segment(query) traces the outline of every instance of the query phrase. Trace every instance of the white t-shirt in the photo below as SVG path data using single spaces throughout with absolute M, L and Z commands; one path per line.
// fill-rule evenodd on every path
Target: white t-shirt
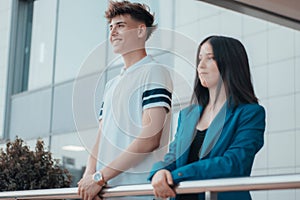
M 152 166 L 152 164 L 162 159 L 167 150 L 167 146 L 169 141 L 170 122 L 171 112 L 170 113 L 173 87 L 172 81 L 169 72 L 166 67 L 155 62 L 151 56 L 147 56 L 127 69 L 121 71 L 121 74 L 111 80 L 106 84 L 102 106 L 99 116 L 99 120 L 102 120 L 102 136 L 101 134 L 98 156 L 97 170 L 100 170 L 119 156 L 133 141 L 142 132 L 142 118 L 143 110 L 155 107 L 164 107 L 168 112 L 163 131 L 159 148 L 150 154 L 140 163 L 114 178 L 109 181 L 109 185 L 117 185 L 147 183 L 147 177 Z

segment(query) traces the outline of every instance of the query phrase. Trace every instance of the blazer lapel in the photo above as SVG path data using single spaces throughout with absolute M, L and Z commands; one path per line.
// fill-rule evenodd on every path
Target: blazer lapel
M 200 159 L 201 159 L 207 155 L 209 154 L 209 153 L 217 142 L 222 132 L 224 126 L 227 121 L 230 117 L 232 113 L 232 109 L 227 106 L 227 102 L 225 102 L 225 103 L 217 115 L 208 128 L 207 132 L 200 151 Z
M 198 106 L 196 106 L 191 110 L 185 118 L 181 125 L 182 127 L 181 132 L 182 130 L 182 136 L 179 148 L 181 149 L 178 151 L 180 155 L 179 154 L 178 164 L 181 165 L 185 164 L 188 158 L 188 152 L 187 150 L 189 149 L 192 142 L 194 136 L 195 130 L 196 125 L 199 119 L 199 117 L 202 112 L 202 107 Z

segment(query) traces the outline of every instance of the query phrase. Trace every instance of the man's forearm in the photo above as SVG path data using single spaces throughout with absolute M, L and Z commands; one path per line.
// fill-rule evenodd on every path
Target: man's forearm
M 104 177 L 106 181 L 111 179 L 123 172 L 137 165 L 141 162 L 152 152 L 159 147 L 159 141 L 161 141 L 157 138 L 153 138 L 149 139 L 135 139 L 127 149 L 112 162 L 107 166 L 101 170 L 104 175 Z M 161 135 L 161 132 L 157 134 Z
M 166 118 L 166 110 L 162 107 L 153 108 L 147 109 L 143 112 L 143 128 L 141 132 L 137 138 L 133 140 L 133 142 L 113 161 L 107 166 L 101 170 L 106 181 L 131 168 L 137 165 L 143 161 L 148 155 L 160 146 L 160 141 L 164 126 Z
M 88 158 L 86 169 L 84 175 L 88 174 L 92 174 L 95 173 L 96 170 L 97 160 L 99 148 L 101 133 L 101 131 L 102 123 L 100 122 L 98 131 L 96 141 L 92 149 L 90 156 Z

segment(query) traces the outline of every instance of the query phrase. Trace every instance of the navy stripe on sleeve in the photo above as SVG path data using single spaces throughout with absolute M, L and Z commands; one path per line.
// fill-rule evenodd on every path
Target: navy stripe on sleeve
M 168 96 L 171 100 L 172 98 L 172 96 L 171 91 L 170 93 L 167 89 L 163 88 L 158 88 L 154 89 L 148 90 L 144 92 L 142 97 L 143 99 L 152 95 L 158 95 L 162 94 Z
M 101 108 L 99 113 L 99 117 L 101 117 L 103 113 L 103 108 L 104 102 L 102 102 Z
M 156 103 L 163 103 L 168 104 L 169 108 L 171 107 L 172 94 L 167 89 L 163 88 L 157 88 L 149 90 L 148 90 L 144 92 L 142 96 L 143 96 L 142 106 L 144 107 L 146 105 Z

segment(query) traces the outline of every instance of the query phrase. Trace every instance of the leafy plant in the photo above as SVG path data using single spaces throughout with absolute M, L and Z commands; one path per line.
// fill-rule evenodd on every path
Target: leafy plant
M 44 142 L 41 140 L 37 140 L 36 144 L 35 151 L 30 151 L 29 147 L 25 145 L 23 140 L 17 137 L 14 142 L 8 142 L 6 145 L 6 151 L 0 148 L 0 191 L 30 190 L 35 189 L 42 189 L 57 188 L 70 187 L 71 181 L 71 175 L 67 169 L 63 169 L 59 164 L 59 160 L 53 159 L 51 153 L 44 149 Z

